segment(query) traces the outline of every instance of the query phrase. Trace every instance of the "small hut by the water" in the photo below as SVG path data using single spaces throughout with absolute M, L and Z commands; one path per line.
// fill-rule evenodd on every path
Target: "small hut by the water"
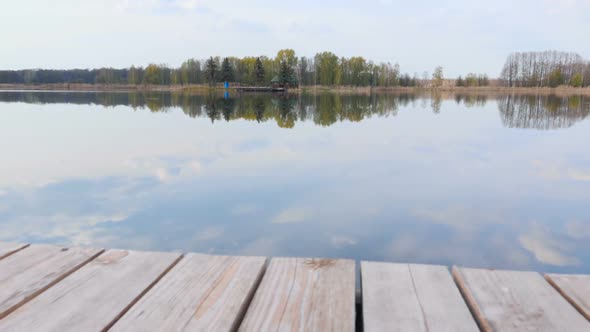
M 271 87 L 274 88 L 279 88 L 283 87 L 281 83 L 280 82 L 278 75 L 275 75 L 271 80 Z

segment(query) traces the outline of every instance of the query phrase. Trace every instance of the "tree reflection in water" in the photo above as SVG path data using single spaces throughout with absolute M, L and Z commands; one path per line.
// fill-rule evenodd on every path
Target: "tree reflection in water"
M 310 121 L 320 126 L 328 126 L 341 121 L 358 122 L 375 116 L 380 117 L 396 116 L 399 108 L 410 104 L 428 107 L 435 113 L 441 112 L 443 102 L 453 100 L 458 104 L 468 108 L 485 106 L 489 102 L 496 102 L 504 126 L 512 128 L 532 128 L 544 130 L 570 127 L 577 122 L 586 118 L 590 112 L 590 97 L 580 96 L 533 95 L 469 94 L 435 93 L 418 93 L 339 94 L 333 93 L 311 94 L 241 94 L 226 96 L 215 94 L 201 94 L 170 92 L 52 92 L 27 91 L 0 91 L 0 102 L 19 102 L 41 104 L 53 103 L 94 104 L 110 107 L 122 105 L 138 109 L 148 109 L 152 112 L 166 112 L 173 108 L 181 108 L 184 113 L 191 117 L 208 117 L 212 122 L 224 120 L 228 121 L 240 119 L 262 122 L 274 121 L 282 128 L 293 128 L 299 121 Z

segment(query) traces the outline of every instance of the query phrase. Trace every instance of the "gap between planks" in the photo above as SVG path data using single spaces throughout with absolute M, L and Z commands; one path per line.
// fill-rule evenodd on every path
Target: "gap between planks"
M 240 326 L 239 331 L 283 330 L 300 331 L 354 331 L 355 323 L 355 264 L 353 260 L 337 259 L 320 259 L 279 257 L 271 259 L 268 268 Z
M 462 282 L 459 269 L 455 265 L 451 269 L 451 273 L 453 280 L 458 288 L 463 300 L 466 304 L 476 323 L 481 331 L 493 331 L 484 315 L 481 311 L 478 305 L 472 305 L 477 303 L 476 299 L 468 288 L 467 285 Z
M 131 303 L 122 310 L 120 314 L 115 317 L 109 324 L 102 329 L 103 332 L 110 330 L 114 324 L 116 324 L 143 296 L 150 290 L 170 271 L 183 259 L 185 255 L 181 254 L 176 260 L 157 277 L 154 281 L 135 298 Z
M 3 312 L 0 313 L 0 320 L 9 315 L 13 312 L 29 302 L 44 292 L 64 279 L 70 275 L 74 273 L 100 255 L 106 250 L 102 249 L 97 249 L 97 252 L 92 255 L 80 263 L 64 273 L 60 275 L 55 279 L 49 282 L 44 286 L 33 292 L 25 297 L 19 302 L 14 305 Z M 16 251 L 19 252 L 23 249 L 28 247 L 28 245 Z M 66 246 L 67 250 L 70 249 Z
M 554 274 L 545 274 L 544 277 L 547 282 L 577 310 L 581 314 L 590 322 L 590 276 L 586 275 L 576 275 Z M 583 284 L 574 285 L 572 284 L 568 284 L 567 279 L 581 279 Z M 579 286 L 577 290 L 572 289 L 576 286 Z
M 98 252 L 56 279 L 26 298 L 20 303 L 4 314 L 0 319 L 8 315 L 72 274 L 105 252 L 104 248 L 97 251 Z M 153 282 L 122 310 L 120 314 L 111 321 L 102 331 L 107 331 L 115 324 L 148 292 L 185 257 L 185 254 L 181 254 L 173 263 L 156 278 Z M 267 258 L 263 267 L 260 276 L 251 289 L 246 299 L 245 304 L 236 317 L 236 323 L 231 330 L 236 330 L 241 325 L 265 274 L 266 274 L 269 263 Z M 452 267 L 451 272 L 454 281 L 459 290 L 462 297 L 466 304 L 477 302 L 469 288 L 458 280 L 456 274 L 460 271 L 455 271 L 456 267 Z M 471 313 L 481 330 L 486 331 L 491 330 L 489 323 L 485 316 L 481 311 L 478 306 L 467 305 Z M 545 280 L 570 304 L 590 321 L 590 317 L 581 310 L 574 300 L 557 285 L 549 277 L 545 276 Z M 10 250 L 4 253 L 0 256 L 0 260 L 10 256 L 29 247 L 29 244 L 16 245 L 14 250 Z M 361 310 L 357 312 L 364 320 L 361 300 Z M 362 292 L 362 288 L 356 292 Z
M 0 253 L 0 260 L 12 255 L 30 246 L 30 244 L 16 244 L 16 245 L 14 248 L 10 249 L 3 253 Z
M 390 263 L 361 261 L 361 285 L 363 292 L 363 323 L 365 331 L 471 331 L 479 331 L 476 323 L 450 274 L 447 266 L 437 265 Z
M 555 331 L 590 331 L 590 324 L 562 294 L 554 289 L 551 284 L 538 273 L 530 271 L 520 271 L 485 269 L 460 268 L 453 265 L 452 274 L 475 318 L 482 331 L 517 331 L 532 330 Z
M 91 256 L 67 272 L 46 285 L 46 286 L 38 290 L 4 313 L 3 318 L 8 316 L 36 298 L 40 295 L 59 283 L 72 274 L 77 272 L 82 268 L 108 251 L 104 249 L 97 249 L 96 253 Z M 181 254 L 145 289 L 140 293 L 105 326 L 101 331 L 108 331 L 135 305 L 154 287 L 171 271 L 175 268 L 182 259 L 185 258 L 186 254 Z M 244 305 L 238 312 L 233 325 L 230 330 L 234 331 L 238 329 L 242 322 L 265 273 L 268 265 L 268 259 L 264 257 L 264 261 L 261 270 L 252 287 L 248 292 L 245 298 Z M 7 253 L 2 257 L 7 257 L 29 246 L 28 244 L 19 246 Z
M 238 331 L 238 330 L 244 319 L 248 309 L 252 302 L 255 294 L 258 289 L 267 270 L 270 260 L 267 256 L 260 273 L 252 288 L 246 298 L 244 305 L 240 310 L 236 318 L 236 324 L 232 327 L 231 331 Z
M 50 330 L 71 331 L 90 330 L 101 331 L 122 313 L 147 288 L 180 257 L 180 253 L 159 253 L 119 250 L 108 250 L 82 268 L 47 290 L 4 319 L 0 321 L 0 330 Z
M 241 323 L 253 295 L 262 277 L 264 267 L 267 261 L 267 257 L 214 256 L 210 255 L 189 253 L 165 276 L 143 297 L 112 327 L 111 331 L 142 331 L 151 329 L 158 330 L 204 330 L 209 326 L 211 330 L 228 331 L 235 331 Z

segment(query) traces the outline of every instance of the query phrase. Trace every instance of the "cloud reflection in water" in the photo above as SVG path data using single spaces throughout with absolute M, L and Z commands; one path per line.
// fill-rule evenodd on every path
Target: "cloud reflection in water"
M 0 145 L 6 156 L 0 166 L 0 240 L 65 243 L 122 248 L 197 251 L 213 253 L 334 257 L 577 272 L 590 267 L 588 170 L 590 165 L 585 142 L 589 142 L 588 100 L 582 97 L 559 100 L 552 96 L 447 96 L 379 95 L 354 96 L 322 95 L 295 98 L 249 95 L 228 99 L 206 96 L 159 93 L 139 94 L 2 92 L 0 98 Z M 428 106 L 436 105 L 437 115 Z

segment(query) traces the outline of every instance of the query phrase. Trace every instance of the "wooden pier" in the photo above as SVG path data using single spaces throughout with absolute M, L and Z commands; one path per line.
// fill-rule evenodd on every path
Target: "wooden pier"
M 488 331 L 590 331 L 590 275 L 544 275 L 533 272 L 490 270 L 440 266 L 371 262 L 360 262 L 361 288 L 357 296 L 355 261 L 342 259 L 324 259 L 241 257 L 83 248 L 70 248 L 51 245 L 35 245 L 0 243 L 0 331 L 331 331 Z
M 280 87 L 261 87 L 249 86 L 246 86 L 242 87 L 236 87 L 236 90 L 246 92 L 283 92 L 288 91 L 284 88 Z

